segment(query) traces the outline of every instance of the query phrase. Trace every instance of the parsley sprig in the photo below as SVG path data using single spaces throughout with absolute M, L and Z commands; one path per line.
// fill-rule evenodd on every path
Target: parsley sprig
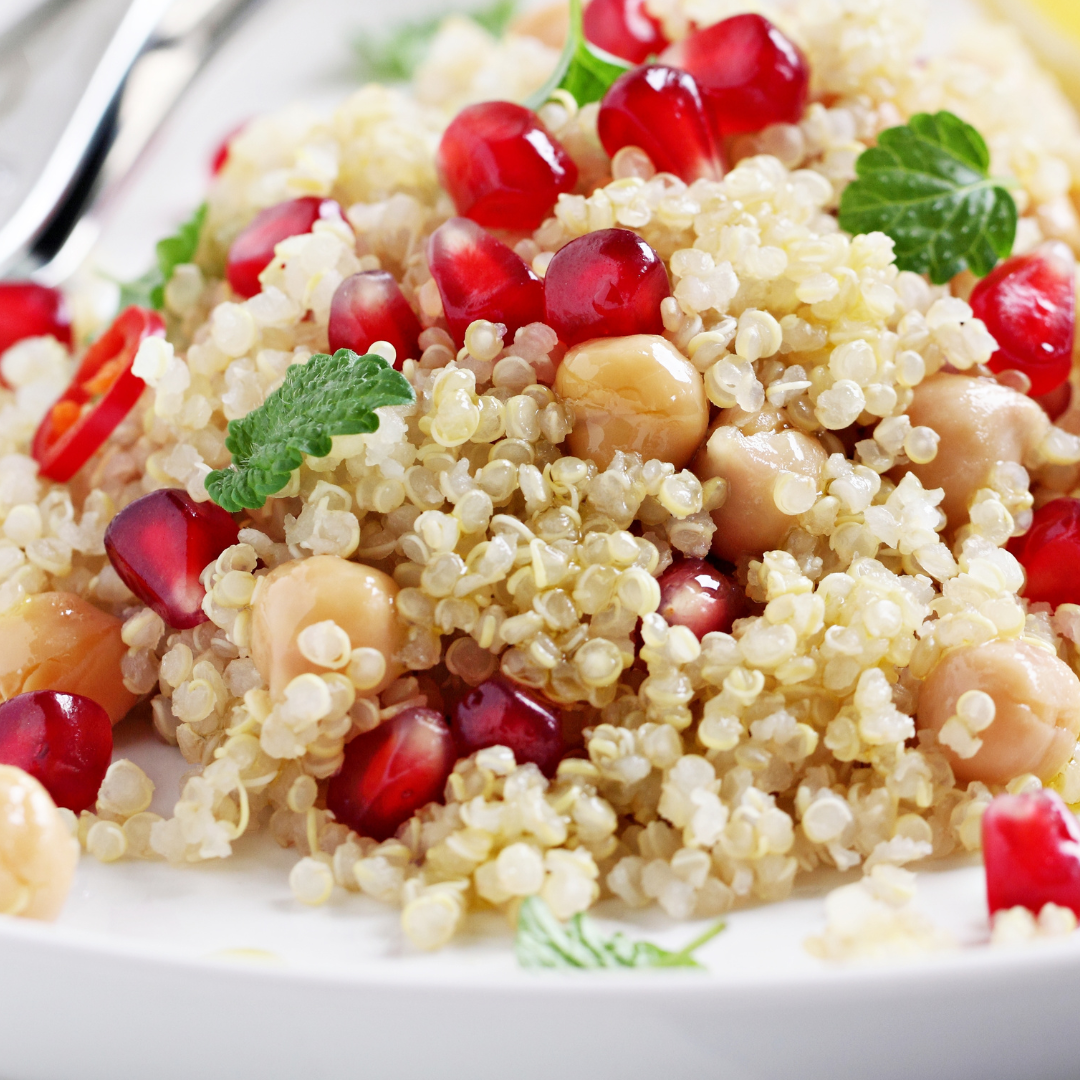
M 618 932 L 606 939 L 602 936 L 594 923 L 586 916 L 577 914 L 566 925 L 560 922 L 541 898 L 533 896 L 524 900 L 519 911 L 515 949 L 519 964 L 525 968 L 599 969 L 622 968 L 703 968 L 691 954 L 726 928 L 723 921 L 718 922 L 680 951 L 672 952 L 647 941 L 635 941 Z
M 340 349 L 332 355 L 315 354 L 304 364 L 296 364 L 287 369 L 284 383 L 269 395 L 263 404 L 241 419 L 230 421 L 226 444 L 233 457 L 233 467 L 211 472 L 205 483 L 212 500 L 229 512 L 259 508 L 286 485 L 293 470 L 300 466 L 304 456 L 323 457 L 330 453 L 334 436 L 375 432 L 381 423 L 375 409 L 384 406 L 408 404 L 415 400 L 413 389 L 405 378 L 378 355 L 359 356 L 350 350 Z
M 156 265 L 134 281 L 121 284 L 120 308 L 133 304 L 158 310 L 164 309 L 164 291 L 177 266 L 193 261 L 198 247 L 200 236 L 207 212 L 207 205 L 204 201 L 196 210 L 190 219 L 182 224 L 175 233 L 160 240 L 156 246 Z
M 985 141 L 976 129 L 948 111 L 913 115 L 908 124 L 882 131 L 877 146 L 862 153 L 856 163 L 857 179 L 848 186 L 841 197 L 839 223 L 851 235 L 881 230 L 894 240 L 898 268 L 928 275 L 935 284 L 944 284 L 965 268 L 982 278 L 1011 253 L 1017 229 L 1017 204 L 1002 182 L 989 176 L 990 155 Z
M 582 0 L 570 0 L 570 21 L 566 44 L 552 75 L 545 84 L 525 101 L 526 107 L 536 110 L 543 106 L 555 90 L 563 89 L 569 92 L 580 106 L 601 100 L 612 84 L 633 65 L 589 43 L 584 34 Z

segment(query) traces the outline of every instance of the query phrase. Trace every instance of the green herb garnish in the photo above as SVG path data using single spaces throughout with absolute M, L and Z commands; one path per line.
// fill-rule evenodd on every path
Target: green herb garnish
M 424 57 L 429 46 L 447 16 L 443 14 L 431 18 L 399 25 L 388 33 L 373 35 L 368 34 L 355 39 L 354 48 L 358 62 L 358 74 L 361 80 L 408 81 Z M 516 0 L 497 0 L 489 6 L 474 12 L 465 12 L 466 16 L 496 37 L 502 35 L 516 11 Z
M 584 37 L 582 0 L 570 0 L 570 21 L 566 44 L 552 75 L 544 86 L 526 100 L 525 105 L 535 111 L 543 106 L 555 90 L 563 89 L 569 92 L 580 106 L 601 100 L 612 84 L 633 65 L 592 45 Z
M 951 113 L 944 111 L 933 114 L 915 114 L 906 125 L 882 131 L 877 146 L 862 153 L 856 163 L 857 179 L 847 187 L 841 198 L 839 220 L 841 227 L 853 235 L 881 230 L 894 240 L 898 268 L 928 275 L 935 284 L 943 284 L 966 268 L 982 278 L 1011 253 L 1017 226 L 1016 202 L 1001 181 L 989 176 L 990 155 L 985 141 L 978 131 Z
M 175 233 L 160 240 L 156 246 L 156 261 L 157 265 L 135 280 L 121 285 L 121 308 L 133 304 L 160 310 L 164 308 L 164 290 L 177 266 L 193 261 L 207 212 L 207 205 L 204 201 L 196 210 L 190 219 L 181 225 Z
M 722 920 L 678 952 L 671 952 L 646 941 L 634 941 L 619 932 L 607 939 L 602 937 L 592 920 L 581 914 L 576 915 L 566 924 L 561 923 L 542 899 L 534 896 L 523 900 L 518 917 L 515 951 L 519 964 L 528 969 L 543 968 L 703 968 L 691 954 L 726 928 Z
M 375 432 L 381 423 L 375 409 L 382 406 L 409 404 L 416 399 L 411 384 L 379 355 L 360 356 L 348 349 L 339 349 L 334 355 L 314 354 L 306 363 L 289 366 L 283 384 L 271 393 L 263 404 L 242 419 L 230 421 L 225 445 L 233 455 L 233 467 L 209 473 L 205 487 L 214 501 L 229 512 L 263 507 L 267 498 L 284 488 L 305 455 L 322 458 L 330 453 L 333 436 Z

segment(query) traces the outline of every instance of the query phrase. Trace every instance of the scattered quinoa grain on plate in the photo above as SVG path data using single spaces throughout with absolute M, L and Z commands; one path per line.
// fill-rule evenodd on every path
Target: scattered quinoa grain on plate
M 685 919 L 718 916 L 740 902 L 781 900 L 816 867 L 863 868 L 862 893 L 835 898 L 817 954 L 837 957 L 940 944 L 940 936 L 906 912 L 911 864 L 984 844 L 990 873 L 1031 863 L 999 845 L 1076 828 L 1069 806 L 1080 804 L 1080 591 L 1080 421 L 1075 326 L 1080 220 L 1080 118 L 1008 29 L 975 23 L 948 53 L 921 60 L 924 25 L 900 0 L 840 0 L 779 6 L 651 0 L 629 21 L 631 5 L 572 2 L 515 22 L 499 41 L 468 19 L 446 19 L 409 86 L 365 85 L 324 118 L 291 112 L 254 119 L 232 137 L 202 209 L 159 249 L 153 287 L 88 346 L 74 347 L 62 297 L 0 286 L 0 699 L 0 764 L 29 771 L 59 805 L 74 809 L 68 773 L 31 764 L 45 723 L 67 724 L 48 749 L 77 771 L 82 722 L 116 721 L 134 705 L 193 768 L 169 818 L 148 813 L 153 783 L 133 765 L 113 766 L 75 832 L 97 858 L 220 859 L 258 829 L 298 852 L 289 883 L 299 901 L 320 905 L 338 885 L 401 906 L 403 931 L 421 949 L 445 945 L 475 906 L 575 918 L 604 896 Z M 990 887 L 1033 913 L 1001 924 L 1000 939 L 1080 913 L 1080 858 L 1070 888 Z M 54 915 L 71 873 L 60 856 L 48 905 L 0 882 L 11 912 Z M 0 846 L 22 851 L 28 842 L 12 814 L 0 821 Z

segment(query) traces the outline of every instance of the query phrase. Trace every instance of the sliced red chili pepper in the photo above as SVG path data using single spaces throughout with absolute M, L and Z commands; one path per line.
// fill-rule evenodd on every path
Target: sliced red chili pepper
M 68 481 L 95 452 L 136 404 L 145 389 L 145 382 L 131 371 L 140 344 L 146 337 L 164 335 L 164 324 L 158 313 L 132 306 L 122 312 L 110 327 L 88 350 L 70 385 L 43 420 L 34 437 L 32 452 L 44 477 L 60 482 Z

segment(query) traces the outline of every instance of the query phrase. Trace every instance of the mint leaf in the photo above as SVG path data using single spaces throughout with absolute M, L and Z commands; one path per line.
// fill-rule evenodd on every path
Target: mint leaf
M 882 131 L 877 146 L 862 153 L 856 161 L 857 179 L 848 186 L 840 201 L 839 225 L 851 235 L 881 230 L 894 240 L 898 268 L 928 274 L 935 284 L 944 284 L 965 268 L 982 278 L 1011 253 L 1017 226 L 1016 202 L 1001 181 L 989 177 L 990 154 L 980 132 L 951 113 L 944 111 L 934 114 L 915 114 L 906 125 Z
M 528 98 L 524 104 L 535 111 L 543 106 L 555 90 L 564 89 L 572 95 L 580 106 L 601 100 L 612 84 L 633 65 L 592 45 L 584 37 L 582 0 L 570 0 L 570 22 L 566 45 L 551 77 L 537 92 Z
M 384 34 L 366 34 L 355 39 L 353 45 L 358 67 L 357 74 L 361 80 L 393 81 L 408 81 L 423 59 L 432 41 L 446 17 L 443 13 L 428 19 L 401 24 Z M 516 0 L 496 0 L 491 5 L 474 12 L 465 12 L 468 17 L 497 38 L 502 35 L 516 11 Z
M 206 481 L 207 492 L 217 504 L 230 512 L 263 507 L 267 498 L 282 489 L 305 456 L 324 457 L 330 452 L 333 436 L 375 432 L 379 426 L 377 407 L 412 403 L 416 397 L 406 378 L 375 354 L 360 356 L 348 349 L 340 349 L 332 355 L 314 354 L 306 363 L 289 366 L 283 384 L 271 393 L 262 405 L 241 419 L 229 422 L 226 446 L 233 455 L 233 467 L 211 472 Z
M 659 967 L 702 968 L 691 954 L 725 928 L 725 922 L 719 922 L 676 954 L 646 941 L 634 941 L 619 932 L 607 939 L 602 937 L 592 920 L 581 914 L 576 915 L 566 924 L 561 923 L 542 899 L 533 895 L 524 900 L 519 911 L 515 951 L 519 964 L 525 968 L 587 968 L 591 969 Z
M 164 309 L 164 290 L 177 266 L 194 260 L 207 211 L 207 205 L 204 201 L 196 210 L 190 219 L 182 224 L 175 233 L 160 240 L 156 246 L 156 266 L 133 281 L 121 284 L 120 299 L 121 308 L 134 304 L 159 310 Z

